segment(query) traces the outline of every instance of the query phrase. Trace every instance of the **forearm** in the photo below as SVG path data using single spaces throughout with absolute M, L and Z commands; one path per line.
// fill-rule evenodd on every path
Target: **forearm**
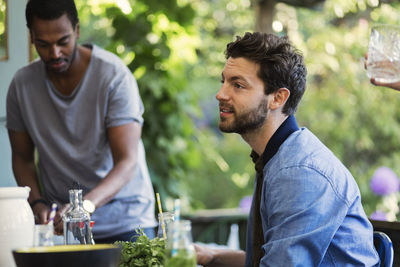
M 29 186 L 31 189 L 28 200 L 30 203 L 35 200 L 41 198 L 38 180 L 36 173 L 35 165 L 33 160 L 24 160 L 18 157 L 13 155 L 12 160 L 12 165 L 13 171 L 16 181 L 19 186 Z
M 244 251 L 240 250 L 217 249 L 213 249 L 206 246 L 194 244 L 194 246 L 196 253 L 197 263 L 205 267 L 242 267 L 245 265 L 245 261 L 246 255 Z
M 138 156 L 137 154 L 141 131 L 141 125 L 135 122 L 132 122 L 124 125 L 108 128 L 107 133 L 109 140 L 113 158 L 114 166 L 105 178 L 94 188 L 84 196 L 84 199 L 88 199 L 92 201 L 97 208 L 107 203 L 133 178 Z
M 246 256 L 244 251 L 240 250 L 228 250 L 216 249 L 218 250 L 213 250 L 213 257 L 212 261 L 208 264 L 203 266 L 206 267 L 243 267 L 245 264 L 245 258 Z
M 107 203 L 132 179 L 135 169 L 136 163 L 136 159 L 125 159 L 120 161 L 119 161 L 102 181 L 88 193 L 84 197 L 84 199 L 89 199 L 95 204 L 96 208 L 98 208 Z

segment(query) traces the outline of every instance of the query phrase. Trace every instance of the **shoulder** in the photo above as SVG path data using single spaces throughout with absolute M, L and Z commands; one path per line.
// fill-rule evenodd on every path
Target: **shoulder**
M 14 75 L 9 88 L 8 94 L 13 93 L 13 91 L 26 92 L 31 92 L 31 89 L 38 85 L 44 81 L 45 73 L 45 68 L 43 63 L 39 58 L 31 63 L 19 69 Z
M 44 65 L 43 63 L 39 58 L 31 63 L 21 68 L 16 72 L 14 76 L 14 80 L 23 81 L 27 80 L 31 80 L 33 78 L 37 79 L 38 76 L 41 76 L 45 74 L 44 69 Z
M 313 133 L 306 128 L 301 128 L 301 129 L 291 134 L 281 146 L 277 153 L 277 159 L 287 167 L 295 165 L 302 165 L 317 169 L 324 173 L 329 170 L 338 168 L 347 170 L 337 157 L 333 153 L 330 149 L 323 144 Z
M 92 51 L 90 72 L 96 75 L 97 78 L 96 83 L 104 85 L 107 85 L 108 90 L 112 90 L 114 88 L 119 88 L 121 84 L 125 84 L 129 87 L 133 86 L 137 87 L 135 78 L 132 73 L 120 58 L 116 55 L 106 50 L 95 45 L 93 45 Z
M 123 70 L 124 71 L 129 72 L 129 70 L 122 60 L 116 55 L 113 53 L 95 45 L 93 45 L 92 58 L 97 67 L 106 68 L 109 70 L 119 71 Z
M 353 177 L 349 171 L 335 155 L 312 133 L 307 128 L 303 128 L 291 134 L 288 138 L 281 146 L 277 153 L 266 166 L 263 173 L 267 172 L 266 177 L 270 176 L 273 181 L 275 178 L 278 183 L 284 180 L 280 177 L 285 177 L 289 184 L 296 186 L 300 182 L 311 188 L 318 188 L 327 187 L 331 188 L 338 197 L 348 203 L 351 203 L 353 199 L 359 195 L 358 187 Z

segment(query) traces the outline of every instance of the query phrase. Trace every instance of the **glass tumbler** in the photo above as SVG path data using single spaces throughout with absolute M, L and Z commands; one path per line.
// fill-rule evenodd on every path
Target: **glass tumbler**
M 54 235 L 54 226 L 50 224 L 41 224 L 39 225 L 35 225 L 34 232 L 34 246 L 53 246 L 54 244 L 54 239 L 53 241 Z
M 168 231 L 170 223 L 174 221 L 174 213 L 172 212 L 163 212 L 162 215 L 162 219 L 160 212 L 158 215 L 158 224 L 157 237 L 162 238 L 164 238 L 163 233 L 163 225 L 162 225 L 164 222 L 164 227 L 166 234 L 166 238 L 168 235 Z
M 372 27 L 369 42 L 368 50 L 367 73 L 368 78 L 375 78 L 376 81 L 386 83 L 391 83 L 400 81 L 400 27 L 396 25 L 379 24 Z

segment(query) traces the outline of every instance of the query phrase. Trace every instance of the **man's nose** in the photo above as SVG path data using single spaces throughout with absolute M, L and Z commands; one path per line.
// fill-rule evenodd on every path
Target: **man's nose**
M 59 46 L 55 45 L 54 45 L 50 47 L 50 56 L 52 59 L 56 59 L 60 57 L 61 55 L 61 48 Z
M 227 100 L 229 97 L 227 91 L 227 86 L 223 83 L 220 89 L 216 95 L 216 99 L 219 101 L 223 100 Z

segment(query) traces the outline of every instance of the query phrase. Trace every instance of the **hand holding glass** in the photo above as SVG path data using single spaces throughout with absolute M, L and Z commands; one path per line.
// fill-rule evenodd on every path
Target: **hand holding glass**
M 374 78 L 376 82 L 385 83 L 392 83 L 400 81 L 400 27 L 395 25 L 383 25 L 377 25 L 372 28 L 370 37 L 368 50 L 367 73 L 369 78 Z

